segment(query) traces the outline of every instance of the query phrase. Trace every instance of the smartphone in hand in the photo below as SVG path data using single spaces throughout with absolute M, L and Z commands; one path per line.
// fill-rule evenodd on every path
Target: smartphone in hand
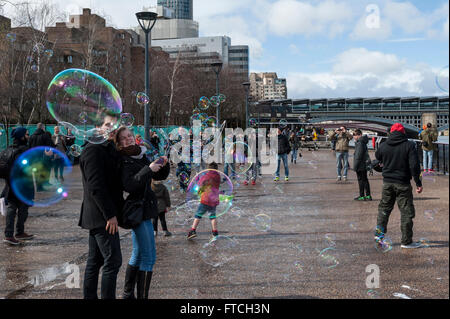
M 156 164 L 163 165 L 165 160 L 164 159 L 163 157 L 160 158 L 155 161 Z

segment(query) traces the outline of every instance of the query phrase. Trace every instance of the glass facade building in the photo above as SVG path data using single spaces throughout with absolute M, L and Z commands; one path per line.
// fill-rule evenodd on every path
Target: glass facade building
M 174 10 L 175 16 L 172 18 L 179 19 L 184 19 L 193 20 L 193 0 L 158 0 L 157 4 L 162 5 L 166 7 Z

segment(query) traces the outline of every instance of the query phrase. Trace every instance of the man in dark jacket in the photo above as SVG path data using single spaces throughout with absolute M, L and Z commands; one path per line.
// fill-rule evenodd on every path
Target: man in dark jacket
M 84 284 L 84 299 L 97 299 L 97 291 L 99 271 L 102 266 L 101 299 L 115 299 L 117 277 L 122 261 L 117 217 L 123 206 L 123 190 L 121 177 L 120 158 L 113 141 L 113 133 L 110 133 L 109 140 L 101 144 L 87 144 L 80 157 L 80 166 L 84 191 L 80 217 L 79 226 L 89 231 L 89 252 L 85 271 Z M 106 116 L 100 129 L 107 131 L 118 119 L 111 116 Z
M 37 128 L 34 133 L 30 136 L 28 144 L 30 149 L 31 148 L 42 146 L 46 146 L 54 148 L 57 146 L 53 143 L 51 134 L 45 130 L 45 125 L 42 123 L 38 123 Z M 48 170 L 48 173 L 43 178 L 43 183 L 39 186 L 38 191 L 43 191 L 45 186 L 49 186 L 50 174 L 51 170 Z M 53 164 L 53 155 L 49 156 L 43 153 L 43 164 L 47 167 L 51 167 Z
M 17 198 L 11 187 L 11 181 L 7 177 L 4 191 L 2 192 L 8 204 L 8 205 L 5 223 L 5 237 L 4 242 L 13 245 L 19 245 L 21 240 L 30 240 L 35 236 L 24 232 L 24 225 L 28 216 L 28 210 L 29 206 Z M 8 160 L 8 167 L 12 168 L 14 161 L 23 153 L 28 150 L 27 143 L 28 143 L 29 135 L 27 129 L 20 127 L 14 129 L 11 134 L 14 143 L 9 147 L 11 150 L 11 156 Z M 16 227 L 16 236 L 14 236 L 14 228 L 16 213 L 18 217 Z
M 367 145 L 369 141 L 367 135 L 362 136 L 361 130 L 357 129 L 354 133 L 353 137 L 355 141 L 355 150 L 354 155 L 353 168 L 357 176 L 359 187 L 359 196 L 354 199 L 358 201 L 372 200 L 369 182 L 367 176 L 367 164 L 370 160 L 368 149 Z
M 415 216 L 412 188 L 410 181 L 413 177 L 417 188 L 416 191 L 419 195 L 423 191 L 422 184 L 420 177 L 420 164 L 417 151 L 413 142 L 408 141 L 403 124 L 397 123 L 392 126 L 390 135 L 386 142 L 381 144 L 375 155 L 377 159 L 384 165 L 382 170 L 383 180 L 382 198 L 379 205 L 378 210 L 377 229 L 375 239 L 378 240 L 386 234 L 389 217 L 394 207 L 396 200 L 401 214 L 401 229 L 402 233 L 401 248 L 418 248 L 421 243 L 413 243 L 413 219 Z
M 282 132 L 280 128 L 278 128 L 278 155 L 276 175 L 274 181 L 279 181 L 281 160 L 283 160 L 283 164 L 285 169 L 285 181 L 289 180 L 288 156 L 291 150 L 288 138 L 286 135 L 282 134 Z

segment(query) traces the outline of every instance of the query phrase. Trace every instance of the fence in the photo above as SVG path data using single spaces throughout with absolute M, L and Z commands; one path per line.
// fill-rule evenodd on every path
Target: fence
M 11 132 L 16 126 L 12 127 L 8 129 L 8 133 L 7 135 L 3 125 L 0 124 L 0 151 L 6 148 L 11 142 Z M 165 130 L 164 131 L 167 135 L 174 129 L 178 128 L 180 126 L 171 126 L 167 127 L 151 127 L 151 130 L 155 130 L 160 136 L 159 129 Z M 145 135 L 145 130 L 144 126 L 134 126 L 130 128 L 135 135 L 140 134 L 143 138 Z M 36 125 L 24 125 L 20 127 L 26 127 L 30 135 L 32 135 L 36 129 Z M 46 130 L 52 134 L 54 133 L 54 129 L 56 125 L 46 125 Z M 83 127 L 85 126 L 77 126 L 77 128 L 84 130 L 88 130 L 94 128 L 89 126 Z M 84 141 L 80 139 L 76 139 L 75 144 L 82 145 L 84 144 Z M 7 137 L 10 137 L 8 142 Z M 188 129 L 190 128 L 185 128 Z

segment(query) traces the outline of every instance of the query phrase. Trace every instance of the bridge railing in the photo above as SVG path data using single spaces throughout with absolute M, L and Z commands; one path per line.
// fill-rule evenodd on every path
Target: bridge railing
M 437 151 L 436 152 L 436 156 L 432 156 L 436 159 L 436 163 L 437 171 L 447 175 L 449 174 L 449 143 L 447 142 L 435 142 L 436 147 Z

